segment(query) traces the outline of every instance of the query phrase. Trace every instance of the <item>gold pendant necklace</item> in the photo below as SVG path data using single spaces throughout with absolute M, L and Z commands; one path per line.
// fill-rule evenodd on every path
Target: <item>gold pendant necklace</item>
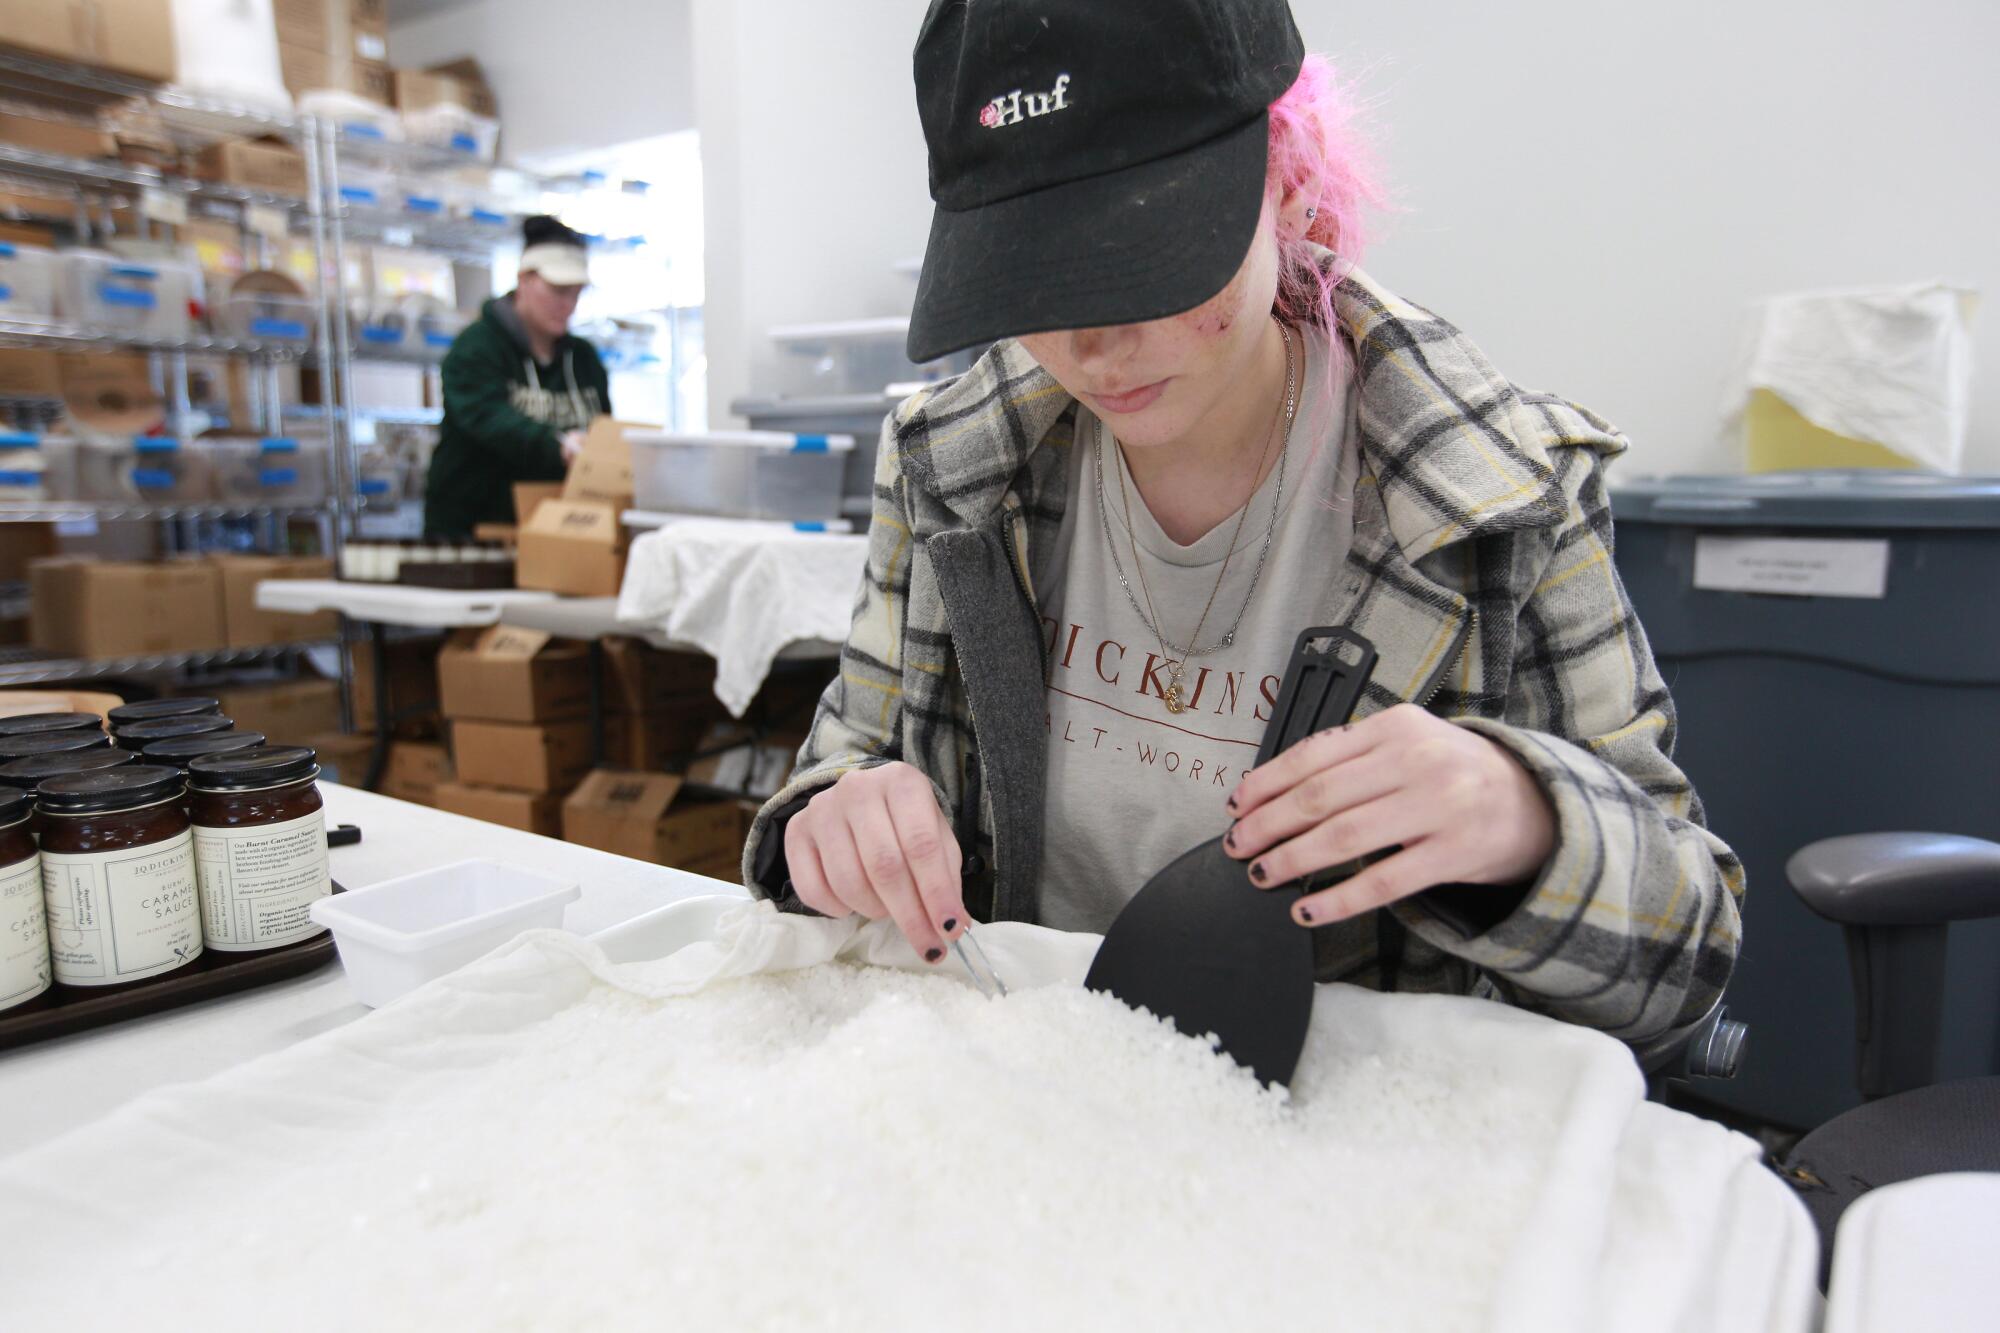
M 1193 633 L 1187 641 L 1191 648 L 1199 644 L 1201 633 L 1226 576 L 1258 486 L 1261 484 L 1273 441 L 1284 435 L 1288 439 L 1297 404 L 1297 368 L 1289 330 L 1280 322 L 1279 329 L 1286 351 L 1286 394 L 1276 411 L 1255 472 L 1250 494 L 1246 496 L 1220 570 Z M 1126 469 L 1121 445 L 1119 452 L 1118 478 L 1130 553 L 1162 660 L 1167 666 L 1168 681 L 1163 700 L 1169 715 L 1179 715 L 1189 708 L 1184 692 L 1186 661 L 1169 658 L 1159 615 L 1150 594 L 1136 542 L 1131 502 L 1125 476 Z M 1227 641 L 1233 641 L 1233 629 Z

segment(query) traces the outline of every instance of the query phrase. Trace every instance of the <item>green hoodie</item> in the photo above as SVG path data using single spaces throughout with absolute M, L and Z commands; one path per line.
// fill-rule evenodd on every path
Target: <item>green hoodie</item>
M 442 365 L 444 409 L 440 439 L 429 466 L 423 527 L 430 538 L 467 539 L 477 524 L 515 522 L 511 486 L 518 481 L 561 481 L 566 473 L 559 437 L 611 412 L 607 374 L 595 350 L 583 339 L 567 334 L 558 339 L 550 362 L 537 365 L 510 296 L 487 300 L 480 316 L 457 336 Z

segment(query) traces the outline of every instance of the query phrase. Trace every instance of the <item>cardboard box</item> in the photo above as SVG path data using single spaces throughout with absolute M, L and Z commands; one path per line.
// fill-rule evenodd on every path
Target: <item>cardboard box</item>
M 570 465 L 563 485 L 562 498 L 574 501 L 597 501 L 613 505 L 620 511 L 631 508 L 634 502 L 634 485 L 631 449 L 625 438 L 625 430 L 652 428 L 601 416 L 594 421 L 586 434 L 581 454 Z
M 703 737 L 717 720 L 727 718 L 726 710 L 712 695 L 686 696 L 679 707 L 657 712 L 641 714 L 607 714 L 605 750 L 606 762 L 633 770 L 655 772 L 683 765 L 700 746 Z
M 88 159 L 117 156 L 118 147 L 115 138 L 96 124 L 75 119 L 52 119 L 0 110 L 0 141 L 41 152 Z
M 69 415 L 78 422 L 108 434 L 140 434 L 159 424 L 164 418 L 164 404 L 153 383 L 147 358 L 143 355 L 123 353 L 60 353 L 57 358 L 60 393 Z
M 224 687 L 216 691 L 225 715 L 232 719 L 239 730 L 262 732 L 273 745 L 309 744 L 308 738 L 336 731 L 340 724 L 339 684 L 332 680 L 304 679 L 284 682 Z
M 0 218 L 0 242 L 21 246 L 32 246 L 51 249 L 58 247 L 58 234 L 54 227 L 41 223 L 16 221 Z
M 121 696 L 101 692 L 30 689 L 0 690 L 0 717 L 12 717 L 38 713 L 78 711 L 104 714 L 125 701 Z
M 525 525 L 543 501 L 560 498 L 562 493 L 562 483 L 527 482 L 514 484 L 512 490 L 516 519 L 516 527 Z
M 404 741 L 396 741 L 391 746 L 380 789 L 383 794 L 424 806 L 435 806 L 439 787 L 453 779 L 453 767 L 451 759 L 442 744 Z
M 301 743 L 315 749 L 322 771 L 322 780 L 358 787 L 365 781 L 369 762 L 373 749 L 373 736 L 360 733 L 344 733 L 331 729 L 306 737 Z
M 256 647 L 270 644 L 333 638 L 339 634 L 338 616 L 333 612 L 301 614 L 262 610 L 255 605 L 255 588 L 260 581 L 290 579 L 333 579 L 335 570 L 330 558 L 229 555 L 210 557 L 217 566 L 222 598 L 225 641 L 229 647 Z
M 59 549 L 56 530 L 53 524 L 37 523 L 0 523 L 0 583 L 27 582 L 33 561 L 57 555 Z
M 488 118 L 499 119 L 497 101 L 482 68 L 476 59 L 466 57 L 452 61 L 429 66 L 429 72 L 450 77 L 456 81 L 465 100 L 461 104 L 474 113 Z
M 422 740 L 439 735 L 437 655 L 440 647 L 435 639 L 391 640 L 386 646 L 388 697 L 392 734 L 405 739 Z M 353 693 L 355 726 L 371 732 L 375 727 L 377 688 L 373 649 L 359 644 L 353 654 Z
M 516 578 L 518 587 L 584 596 L 612 596 L 619 592 L 627 551 L 624 531 L 620 520 L 621 506 L 599 501 L 544 500 L 520 531 Z
M 527 723 L 587 717 L 591 700 L 591 678 L 588 649 L 580 642 L 552 640 L 548 634 L 509 625 L 456 634 L 438 656 L 440 704 L 447 718 Z
M 224 645 L 219 575 L 213 563 L 199 559 L 154 563 L 101 562 L 84 557 L 57 557 L 35 561 L 31 567 L 31 638 L 36 647 L 60 654 L 90 658 L 209 651 Z
M 563 836 L 567 841 L 678 869 L 740 857 L 743 843 L 739 813 L 731 801 L 681 801 L 682 781 L 670 775 L 601 769 L 591 772 L 563 804 Z
M 394 104 L 401 112 L 413 112 L 440 105 L 450 105 L 470 110 L 469 97 L 460 81 L 451 75 L 428 71 L 400 69 L 393 72 Z
M 300 152 L 286 144 L 260 140 L 225 140 L 209 147 L 195 159 L 194 172 L 201 179 L 237 185 L 251 189 L 302 198 L 308 193 L 306 164 Z
M 704 654 L 664 651 L 632 638 L 611 637 L 604 640 L 606 707 L 612 711 L 627 713 L 652 713 L 678 709 L 688 702 L 690 696 L 708 696 L 712 702 L 716 670 L 715 660 Z
M 50 351 L 19 349 L 0 349 L 0 397 L 60 399 L 62 395 L 61 363 L 57 353 Z
M 436 788 L 436 806 L 440 810 L 552 838 L 561 838 L 562 799 L 557 793 L 526 793 L 447 782 Z
M 177 66 L 171 0 L 0 0 L 0 38 L 7 44 L 42 54 L 159 81 L 172 80 Z
M 454 754 L 460 779 L 468 784 L 531 792 L 568 792 L 592 768 L 593 736 L 587 720 L 527 724 L 453 719 L 451 727 Z

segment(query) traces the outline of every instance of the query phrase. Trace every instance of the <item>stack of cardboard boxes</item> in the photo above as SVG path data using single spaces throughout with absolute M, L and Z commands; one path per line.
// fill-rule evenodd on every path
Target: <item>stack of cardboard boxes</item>
M 173 7 L 165 0 L 6 0 L 0 7 L 0 41 L 42 56 L 51 56 L 150 80 L 169 81 L 177 72 Z
M 264 579 L 331 578 L 332 561 L 321 558 L 220 555 L 149 562 L 104 561 L 80 556 L 56 556 L 33 560 L 29 567 L 31 602 L 30 640 L 36 648 L 68 656 L 98 658 L 214 651 L 226 647 L 252 647 L 334 637 L 338 626 L 332 613 L 297 615 L 259 610 L 253 597 L 256 584 Z
M 340 89 L 387 105 L 393 97 L 393 77 L 387 63 L 386 0 L 277 0 L 274 6 L 284 84 L 294 95 L 318 89 Z
M 530 513 L 520 513 L 516 583 L 522 588 L 586 596 L 612 596 L 619 592 L 628 548 L 621 515 L 633 505 L 633 463 L 624 434 L 630 424 L 600 417 L 588 431 L 582 454 L 571 464 L 558 499 L 542 499 Z

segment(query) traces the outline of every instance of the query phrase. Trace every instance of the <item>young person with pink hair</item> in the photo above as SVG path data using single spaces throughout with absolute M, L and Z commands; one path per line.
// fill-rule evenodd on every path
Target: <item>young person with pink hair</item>
M 1064 6 L 935 0 L 923 24 L 914 61 L 936 210 L 909 336 L 913 360 L 992 342 L 971 373 L 901 404 L 882 432 L 868 567 L 842 660 L 792 779 L 756 819 L 743 868 L 752 887 L 789 909 L 893 918 L 919 954 L 935 963 L 971 920 L 1013 919 L 1100 932 L 1154 870 L 1225 831 L 1249 895 L 1373 854 L 1358 874 L 1299 899 L 1293 918 L 1314 936 L 1320 976 L 1379 988 L 1488 995 L 1640 1041 L 1699 1018 L 1723 990 L 1737 953 L 1742 872 L 1671 759 L 1675 712 L 1613 565 L 1604 469 L 1627 442 L 1587 409 L 1512 385 L 1459 330 L 1363 273 L 1364 210 L 1379 201 L 1347 93 L 1326 61 L 1305 54 L 1285 0 L 1103 0 Z M 1355 721 L 1253 765 L 1297 633 L 1327 623 L 1352 627 L 1381 655 Z

